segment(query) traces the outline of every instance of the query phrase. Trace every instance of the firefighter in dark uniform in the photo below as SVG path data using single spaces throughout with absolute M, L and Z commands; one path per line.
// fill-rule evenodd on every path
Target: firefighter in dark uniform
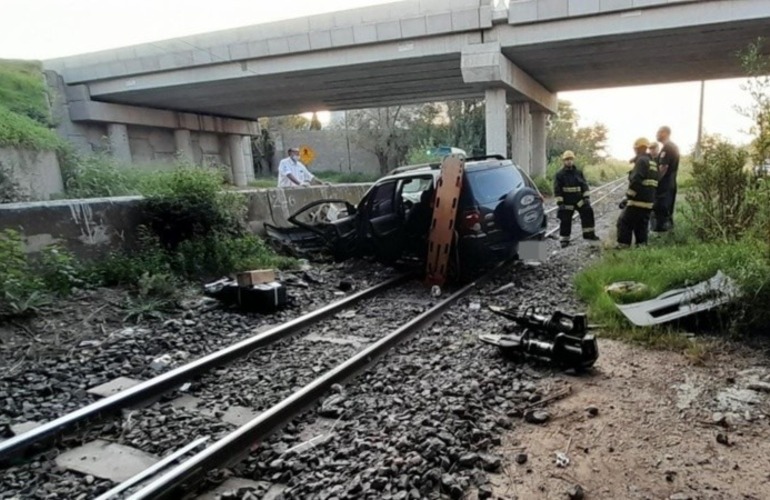
M 663 144 L 657 159 L 659 171 L 659 184 L 657 192 L 656 209 L 656 224 L 652 231 L 663 232 L 670 230 L 673 226 L 673 217 L 677 192 L 677 178 L 680 156 L 678 148 L 670 139 L 671 131 L 669 127 L 663 125 L 657 132 L 656 139 Z
M 650 214 L 652 210 L 658 184 L 658 173 L 648 154 L 649 141 L 643 137 L 635 141 L 634 148 L 636 155 L 633 168 L 629 176 L 629 188 L 625 199 L 621 204 L 623 211 L 618 221 L 617 234 L 618 248 L 629 248 L 634 238 L 637 246 L 646 245 L 648 237 Z
M 571 151 L 565 151 L 562 156 L 563 166 L 556 174 L 554 182 L 554 193 L 558 207 L 557 217 L 560 221 L 560 235 L 561 247 L 569 246 L 572 226 L 572 216 L 576 209 L 580 216 L 584 240 L 598 240 L 594 227 L 594 212 L 590 205 L 590 194 L 588 185 L 581 171 L 576 168 L 574 164 L 575 154 Z

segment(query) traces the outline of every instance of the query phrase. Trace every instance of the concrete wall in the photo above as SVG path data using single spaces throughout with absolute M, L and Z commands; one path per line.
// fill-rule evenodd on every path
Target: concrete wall
M 126 197 L 5 204 L 0 205 L 0 230 L 13 229 L 22 233 L 28 254 L 37 252 L 49 245 L 56 244 L 71 251 L 79 258 L 87 260 L 101 257 L 112 251 L 130 249 L 137 242 L 137 228 L 142 223 L 141 196 Z M 262 234 L 264 222 L 286 227 L 289 216 L 307 203 L 324 198 L 338 198 L 357 203 L 370 186 L 366 184 L 341 185 L 280 190 L 274 189 L 247 190 L 242 192 L 248 199 L 248 226 L 254 233 Z
M 0 148 L 0 165 L 9 171 L 12 177 L 27 195 L 36 200 L 48 200 L 54 194 L 63 192 L 64 188 L 60 168 L 56 154 L 51 151 L 35 151 L 13 148 Z
M 274 167 L 286 154 L 286 150 L 291 146 L 308 146 L 315 151 L 315 159 L 310 169 L 314 171 L 331 171 L 346 172 L 379 173 L 379 162 L 374 154 L 358 146 L 354 139 L 355 131 L 350 132 L 349 148 L 345 130 L 290 130 L 278 133 L 274 135 L 276 146 L 276 157 L 274 161 Z

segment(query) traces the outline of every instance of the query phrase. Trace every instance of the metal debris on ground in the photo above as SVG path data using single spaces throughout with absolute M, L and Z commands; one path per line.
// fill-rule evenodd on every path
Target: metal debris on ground
M 681 318 L 715 309 L 732 301 L 740 295 L 740 289 L 734 280 L 719 271 L 715 276 L 708 280 L 687 288 L 670 290 L 651 300 L 624 305 L 618 304 L 618 308 L 635 326 L 650 326 L 673 321 Z
M 598 357 L 598 345 L 594 335 L 589 333 L 590 327 L 584 314 L 570 315 L 557 311 L 549 316 L 537 313 L 536 309 L 530 308 L 522 314 L 511 312 L 498 307 L 490 306 L 492 311 L 517 323 L 519 331 L 505 334 L 483 334 L 479 336 L 482 341 L 499 347 L 503 354 L 513 357 L 528 357 L 546 360 L 564 368 L 584 369 L 592 367 Z
M 245 311 L 264 313 L 272 313 L 285 307 L 288 298 L 286 288 L 282 283 L 275 281 L 244 286 L 239 286 L 238 281 L 228 278 L 223 279 L 204 285 L 204 294 L 217 299 L 226 304 L 236 306 Z
M 648 286 L 642 283 L 631 281 L 622 281 L 613 283 L 605 287 L 604 291 L 614 298 L 636 294 L 640 294 L 645 293 L 649 290 Z

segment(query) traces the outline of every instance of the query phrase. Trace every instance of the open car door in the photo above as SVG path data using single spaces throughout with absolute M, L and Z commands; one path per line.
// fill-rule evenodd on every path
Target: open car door
M 380 260 L 388 262 L 398 259 L 401 255 L 403 247 L 403 238 L 404 222 L 403 205 L 398 194 L 399 181 L 394 180 L 384 182 L 373 187 L 361 204 L 361 231 L 368 250 Z
M 269 240 L 277 247 L 299 257 L 305 257 L 324 252 L 329 252 L 338 261 L 344 260 L 357 254 L 359 250 L 358 239 L 358 212 L 355 206 L 345 200 L 337 199 L 327 199 L 312 202 L 302 207 L 287 219 L 295 227 L 279 227 L 265 223 L 265 229 Z

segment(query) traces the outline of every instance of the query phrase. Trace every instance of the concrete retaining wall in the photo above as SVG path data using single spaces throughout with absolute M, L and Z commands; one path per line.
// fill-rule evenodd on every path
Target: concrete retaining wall
M 29 197 L 38 200 L 48 200 L 54 194 L 63 192 L 64 188 L 59 163 L 54 151 L 35 151 L 13 148 L 0 148 L 0 165 L 10 173 L 12 177 Z
M 0 230 L 13 229 L 22 233 L 27 253 L 34 253 L 51 244 L 56 244 L 71 251 L 79 258 L 87 260 L 103 256 L 111 251 L 130 249 L 137 241 L 137 228 L 142 223 L 141 204 L 142 196 L 125 197 L 5 204 L 0 205 Z M 280 190 L 276 189 L 264 189 L 241 191 L 248 199 L 248 222 L 251 232 L 263 234 L 265 222 L 281 226 L 288 226 L 287 218 L 299 208 L 315 200 L 327 198 L 340 198 L 356 204 L 368 189 L 369 184 L 349 184 Z
M 276 150 L 275 165 L 286 156 L 286 150 L 291 146 L 299 147 L 308 145 L 315 153 L 315 158 L 309 169 L 314 171 L 358 172 L 375 174 L 379 172 L 379 162 L 374 154 L 359 147 L 354 140 L 356 131 L 351 130 L 348 138 L 344 130 L 290 130 L 280 132 L 275 135 Z

